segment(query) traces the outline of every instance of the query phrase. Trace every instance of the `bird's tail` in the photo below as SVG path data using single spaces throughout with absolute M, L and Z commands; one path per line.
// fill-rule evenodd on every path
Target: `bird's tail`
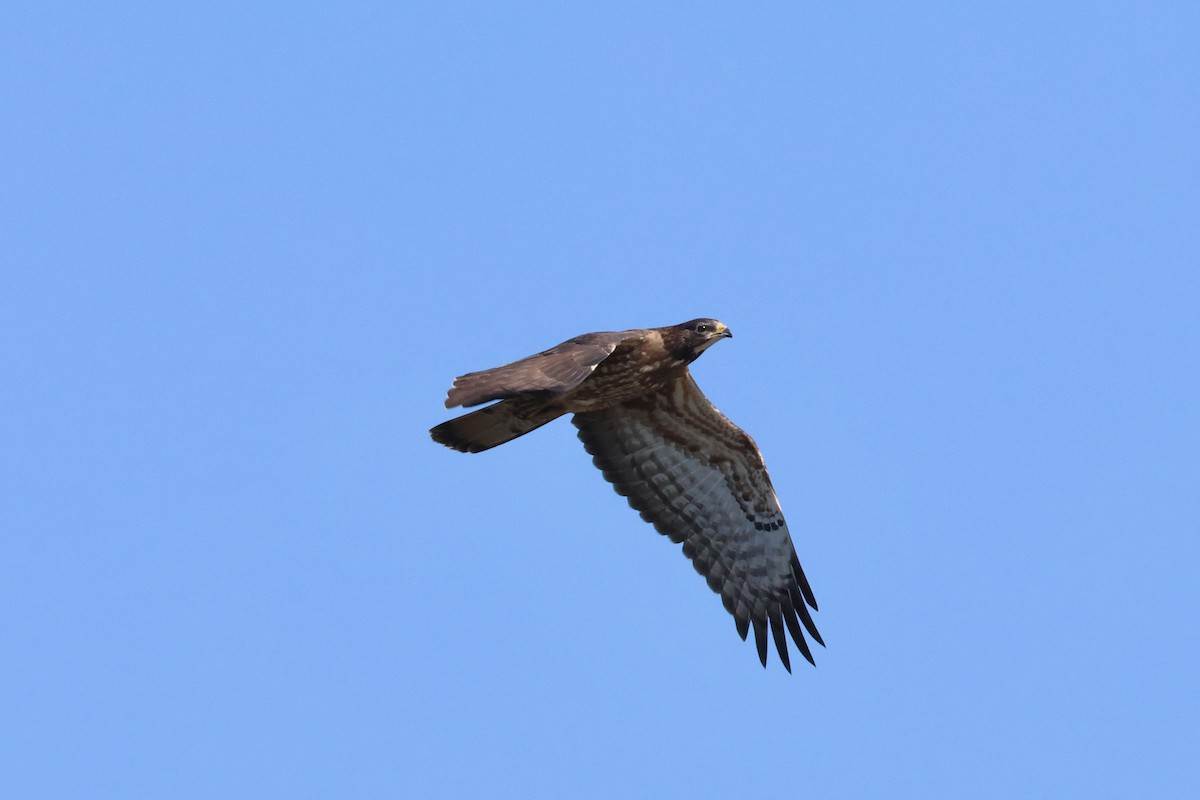
M 564 411 L 546 407 L 545 402 L 525 397 L 506 400 L 450 420 L 432 428 L 430 432 L 433 440 L 461 452 L 481 452 L 521 436 L 561 416 Z

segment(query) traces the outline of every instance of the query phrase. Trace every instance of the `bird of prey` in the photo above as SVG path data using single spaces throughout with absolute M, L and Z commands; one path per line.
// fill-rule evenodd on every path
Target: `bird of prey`
M 766 667 L 769 629 L 783 666 L 791 672 L 785 628 L 806 660 L 815 664 L 803 631 L 823 646 L 810 612 L 818 607 L 800 564 L 761 455 L 753 440 L 712 405 L 692 378 L 687 366 L 717 341 L 733 336 L 726 325 L 713 319 L 703 318 L 668 327 L 583 334 L 520 361 L 456 378 L 445 402 L 447 408 L 495 403 L 436 426 L 429 432 L 435 441 L 462 452 L 477 453 L 515 439 L 569 412 L 592 461 L 621 496 L 661 533 L 683 546 L 683 551 L 730 612 L 743 641 L 752 626 L 759 658 Z

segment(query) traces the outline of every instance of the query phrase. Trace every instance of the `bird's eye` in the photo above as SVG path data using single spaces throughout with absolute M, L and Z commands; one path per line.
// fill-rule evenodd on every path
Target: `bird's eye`
M 706 324 L 700 323 L 695 328 L 696 333 L 704 333 L 710 331 L 710 326 Z

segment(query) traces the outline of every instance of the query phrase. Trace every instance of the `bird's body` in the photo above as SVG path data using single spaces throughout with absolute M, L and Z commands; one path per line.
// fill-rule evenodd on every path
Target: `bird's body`
M 662 334 L 657 330 L 622 331 L 622 339 L 610 355 L 600 362 L 583 382 L 562 397 L 561 404 L 565 410 L 574 413 L 596 411 L 639 398 L 662 389 L 676 380 L 687 368 L 687 361 L 670 353 L 665 347 Z
M 570 412 L 583 443 L 605 476 L 656 529 L 684 547 L 684 551 L 733 615 L 742 639 L 753 625 L 759 657 L 765 666 L 768 625 L 784 665 L 790 670 L 784 627 L 805 657 L 813 661 L 800 624 L 816 642 L 822 643 L 807 607 L 818 607 L 797 558 L 762 458 L 752 439 L 713 407 L 693 381 L 687 366 L 716 341 L 731 336 L 726 326 L 712 319 L 698 319 L 677 326 L 586 334 L 512 364 L 459 377 L 447 395 L 446 407 L 500 401 L 432 428 L 433 440 L 464 452 L 479 452 L 511 440 Z

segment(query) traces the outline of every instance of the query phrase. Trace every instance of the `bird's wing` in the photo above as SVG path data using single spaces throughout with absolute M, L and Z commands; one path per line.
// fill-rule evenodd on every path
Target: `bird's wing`
M 537 354 L 500 367 L 466 374 L 456 378 L 445 402 L 447 408 L 458 406 L 468 407 L 494 400 L 501 400 L 532 393 L 560 393 L 572 389 L 588 377 L 601 362 L 611 354 L 622 341 L 637 337 L 640 331 L 590 333 L 576 337 Z
M 674 542 L 683 542 L 683 550 L 732 614 L 742 639 L 753 626 L 759 658 L 766 666 L 768 626 L 783 664 L 790 671 L 785 627 L 806 659 L 814 661 L 800 624 L 817 643 L 823 643 L 808 609 L 818 606 L 800 565 L 761 454 L 751 437 L 721 414 L 704 395 L 687 372 L 680 379 L 660 393 L 605 410 L 574 415 L 580 438 L 604 475 L 641 515 Z

